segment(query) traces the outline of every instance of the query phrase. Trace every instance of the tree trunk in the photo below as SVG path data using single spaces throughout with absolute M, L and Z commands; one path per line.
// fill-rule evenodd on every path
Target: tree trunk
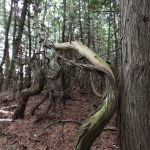
M 84 43 L 83 36 L 83 30 L 81 18 L 81 0 L 79 0 L 78 4 L 79 2 L 78 10 L 79 8 L 78 12 L 79 10 L 79 20 L 80 34 L 80 39 L 82 43 Z
M 29 57 L 28 55 L 29 59 L 31 59 L 32 45 L 31 29 L 31 18 L 30 20 L 31 16 L 30 11 L 30 5 L 28 8 L 28 33 L 29 47 L 29 51 L 28 49 L 29 53 Z M 26 67 L 26 86 L 28 89 L 31 85 L 31 67 L 32 66 L 28 65 Z
M 149 140 L 150 132 L 150 10 L 149 12 L 150 4 L 150 0 L 129 0 L 131 1 L 121 0 L 121 23 L 122 27 L 121 29 L 122 45 L 121 70 L 120 69 L 121 74 L 121 78 L 122 86 L 121 84 L 120 119 L 120 140 L 121 150 L 150 150 L 150 138 Z
M 41 68 L 36 74 L 35 79 L 35 84 L 31 87 L 27 89 L 25 89 L 21 92 L 20 96 L 20 100 L 17 108 L 13 116 L 13 119 L 20 119 L 24 117 L 24 113 L 26 106 L 28 100 L 30 96 L 33 96 L 38 94 L 43 90 L 44 86 L 44 72 Z
M 63 8 L 64 6 L 63 11 L 63 20 L 62 33 L 62 42 L 66 42 L 65 41 L 66 36 L 65 38 L 66 26 L 66 0 L 63 0 L 63 6 L 64 4 Z
M 12 73 L 15 67 L 15 61 L 16 61 L 20 46 L 23 32 L 25 20 L 26 15 L 27 11 L 28 1 L 24 0 L 24 2 L 21 14 L 21 18 L 19 24 L 18 34 L 16 38 L 14 39 L 13 44 L 13 51 L 12 58 L 9 70 L 5 80 L 5 89 L 8 89 L 9 84 L 12 77 Z
M 6 64 L 6 68 L 8 66 L 9 56 L 9 50 L 8 52 L 9 48 L 9 33 L 11 21 L 13 9 L 13 0 L 11 0 L 11 6 L 9 16 L 7 21 L 6 16 L 6 10 L 5 6 L 6 8 L 5 4 L 5 0 L 4 3 L 4 21 L 5 25 L 4 23 L 5 33 L 5 38 L 4 49 L 2 61 L 0 65 L 2 67 L 5 62 Z
M 78 42 L 70 42 L 72 43 L 67 42 L 67 43 L 56 44 L 54 45 L 55 49 L 59 51 L 60 49 L 61 51 L 68 50 L 75 50 L 79 52 L 83 57 L 87 58 L 92 65 L 94 67 L 90 68 L 92 67 L 89 68 L 102 72 L 108 80 L 107 94 L 103 97 L 103 100 L 102 105 L 99 106 L 98 109 L 89 116 L 87 118 L 82 125 L 80 129 L 78 137 L 74 146 L 74 150 L 89 150 L 92 144 L 100 133 L 101 133 L 104 127 L 108 122 L 111 118 L 115 110 L 116 106 L 116 87 L 114 75 L 108 64 L 95 53 L 90 49 L 84 45 Z M 84 67 L 89 67 L 86 65 L 84 65 Z

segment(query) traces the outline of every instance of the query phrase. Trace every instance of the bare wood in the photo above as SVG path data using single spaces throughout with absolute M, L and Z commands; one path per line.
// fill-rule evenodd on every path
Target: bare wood
M 14 114 L 14 112 L 7 111 L 3 110 L 0 110 L 0 113 L 5 114 Z
M 12 119 L 0 119 L 0 122 L 12 122 Z
M 13 105 L 11 106 L 6 106 L 1 108 L 0 110 L 4 110 L 9 109 L 7 110 L 14 109 L 19 105 Z

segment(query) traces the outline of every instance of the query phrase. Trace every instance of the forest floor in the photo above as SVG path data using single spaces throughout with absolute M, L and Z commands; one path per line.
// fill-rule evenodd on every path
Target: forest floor
M 68 100 L 65 106 L 63 106 L 60 104 L 57 105 L 54 112 L 50 112 L 42 118 L 39 122 L 35 123 L 34 122 L 35 117 L 31 116 L 30 112 L 37 102 L 42 100 L 45 95 L 45 92 L 43 92 L 36 96 L 30 98 L 26 110 L 25 117 L 23 120 L 19 120 L 10 122 L 0 122 L 0 150 L 71 150 L 75 140 L 77 133 L 79 129 L 79 125 L 78 124 L 66 122 L 67 123 L 60 123 L 54 124 L 50 126 L 50 123 L 60 120 L 72 120 L 80 122 L 83 122 L 87 115 L 95 109 L 95 105 L 98 106 L 100 102 L 99 98 L 89 94 L 82 94 L 76 93 L 72 95 L 72 100 Z M 112 145 L 117 143 L 116 142 L 117 130 L 115 130 L 115 116 L 108 124 L 106 128 L 103 132 L 101 136 L 99 136 L 92 146 L 91 150 L 112 150 Z M 8 92 L 2 92 L 0 95 L 0 108 L 5 105 L 5 106 L 17 104 L 17 100 L 12 98 L 12 94 L 9 90 Z M 42 113 L 46 108 L 48 102 L 46 102 L 42 105 L 41 105 L 36 115 Z M 8 115 L 0 114 L 0 119 L 5 118 L 10 118 L 12 114 Z M 10 110 L 13 111 L 15 110 Z

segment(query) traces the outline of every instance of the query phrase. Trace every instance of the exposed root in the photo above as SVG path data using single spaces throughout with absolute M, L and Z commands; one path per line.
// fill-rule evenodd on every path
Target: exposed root
M 33 117 L 35 115 L 35 111 L 39 108 L 39 106 L 45 102 L 49 96 L 49 93 L 46 93 L 46 95 L 42 101 L 40 102 L 32 109 L 31 114 Z
M 51 89 L 51 98 L 49 98 L 49 104 L 45 112 L 35 119 L 34 123 L 38 122 L 38 121 L 44 117 L 49 111 L 55 101 L 55 97 L 53 91 Z M 49 97 L 49 92 L 48 95 Z

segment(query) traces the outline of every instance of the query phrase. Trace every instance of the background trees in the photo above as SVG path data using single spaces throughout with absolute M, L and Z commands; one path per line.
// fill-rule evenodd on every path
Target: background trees
M 5 79 L 5 89 L 7 89 L 11 79 L 13 79 L 10 74 L 15 75 L 20 69 L 22 62 L 22 58 L 20 65 L 18 61 L 20 57 L 25 58 L 27 60 L 35 53 L 43 50 L 43 39 L 39 39 L 39 35 L 42 34 L 40 38 L 46 38 L 54 42 L 68 41 L 73 40 L 77 40 L 82 42 L 88 46 L 94 49 L 99 55 L 108 52 L 104 57 L 109 61 L 109 59 L 114 59 L 115 52 L 109 53 L 109 51 L 113 50 L 117 47 L 114 41 L 117 41 L 116 37 L 117 33 L 118 15 L 117 4 L 113 1 L 83 1 L 81 0 L 77 1 L 73 0 L 67 1 L 66 0 L 62 1 L 47 1 L 41 1 L 35 0 L 31 2 L 15 1 L 1 1 L 2 5 L 1 10 L 5 10 L 1 14 L 1 27 L 3 27 L 5 34 L 1 34 L 2 40 L 1 47 L 4 49 L 3 58 L 1 65 L 8 72 Z M 23 65 L 23 70 L 30 67 L 26 64 Z M 15 71 L 12 67 L 15 62 Z M 9 57 L 11 57 L 10 66 L 9 65 Z M 19 49 L 14 45 L 18 45 Z M 8 41 L 9 37 L 11 39 Z

